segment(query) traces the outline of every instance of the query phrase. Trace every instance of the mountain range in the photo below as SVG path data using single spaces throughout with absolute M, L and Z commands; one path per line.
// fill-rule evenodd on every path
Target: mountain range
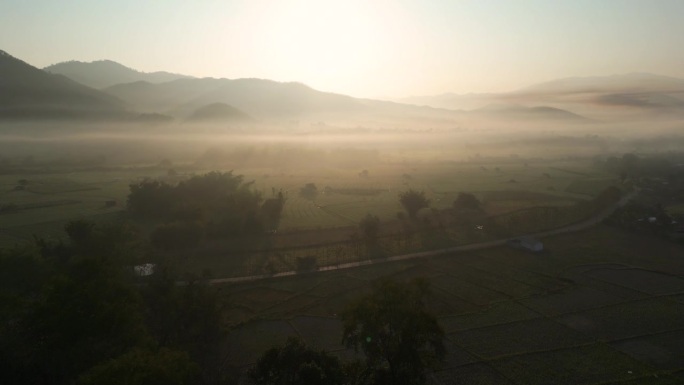
M 118 116 L 124 113 L 124 103 L 116 97 L 83 85 L 64 76 L 47 73 L 13 57 L 4 51 L 0 51 L 0 118 L 21 119 L 67 119 L 83 117 L 92 117 L 101 118 Z
M 109 119 L 144 122 L 215 122 L 237 124 L 259 122 L 300 120 L 344 122 L 356 125 L 368 123 L 398 127 L 399 123 L 410 125 L 419 122 L 453 127 L 462 123 L 485 122 L 509 122 L 517 124 L 551 123 L 580 124 L 616 119 L 651 118 L 684 119 L 684 80 L 651 74 L 631 74 L 602 77 L 558 79 L 505 93 L 423 96 L 388 101 L 354 98 L 349 96 L 315 90 L 301 83 L 279 82 L 263 79 L 230 79 L 198 78 L 165 72 L 144 73 L 109 60 L 86 63 L 72 61 L 53 65 L 40 70 L 0 50 L 0 119 Z
M 44 71 L 55 74 L 63 75 L 75 81 L 92 88 L 100 89 L 112 86 L 118 84 L 142 81 L 153 83 L 161 83 L 175 80 L 193 78 L 189 76 L 171 73 L 167 72 L 157 72 L 147 73 L 138 71 L 113 61 L 109 60 L 103 60 L 87 63 L 76 61 L 69 61 L 56 64 L 43 68 Z
M 599 119 L 653 119 L 684 118 L 684 79 L 645 73 L 631 73 L 629 74 L 595 77 L 576 77 L 559 79 L 537 84 L 510 92 L 502 93 L 472 94 L 455 94 L 451 93 L 431 96 L 419 96 L 397 99 L 397 102 L 431 106 L 436 108 L 457 109 L 481 109 L 491 105 L 507 104 L 512 106 L 517 105 L 536 105 L 543 104 L 548 107 L 567 110 Z

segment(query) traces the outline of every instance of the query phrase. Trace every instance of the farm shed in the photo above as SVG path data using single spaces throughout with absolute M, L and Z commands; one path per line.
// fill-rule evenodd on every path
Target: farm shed
M 147 264 L 137 265 L 133 267 L 134 271 L 136 275 L 141 276 L 149 276 L 153 274 L 155 269 L 156 265 L 151 263 L 145 263 Z
M 543 250 L 543 243 L 535 238 L 531 237 L 522 237 L 518 238 L 512 239 L 507 242 L 511 247 L 527 250 L 534 252 L 539 252 Z

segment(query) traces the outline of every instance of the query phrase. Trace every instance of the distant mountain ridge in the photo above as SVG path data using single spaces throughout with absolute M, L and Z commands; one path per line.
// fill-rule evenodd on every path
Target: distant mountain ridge
M 123 83 L 128 83 L 142 81 L 153 83 L 161 83 L 181 79 L 188 79 L 193 78 L 190 76 L 171 73 L 162 71 L 147 73 L 136 70 L 110 60 L 102 60 L 90 62 L 70 61 L 58 63 L 44 68 L 44 70 L 50 73 L 64 75 L 80 83 L 93 88 L 100 89 Z
M 684 119 L 684 79 L 641 73 L 612 76 L 558 79 L 500 94 L 449 94 L 401 99 L 397 102 L 355 98 L 344 95 L 316 90 L 301 83 L 250 78 L 236 79 L 195 78 L 166 72 L 144 73 L 109 60 L 86 63 L 71 61 L 50 66 L 42 71 L 0 50 L 0 116 L 20 118 L 53 117 L 78 118 L 89 116 L 101 119 L 106 116 L 133 121 L 151 121 L 155 122 L 217 120 L 222 122 L 255 121 L 263 122 L 276 121 L 343 122 L 347 125 L 381 127 L 388 124 L 394 127 L 410 127 L 419 123 L 447 127 L 457 127 L 462 123 L 470 125 L 482 121 L 497 123 L 586 123 L 610 120 L 616 116 L 624 121 L 635 119 Z M 78 82 L 97 87 L 105 86 L 99 91 Z
M 101 119 L 106 117 L 110 118 L 124 115 L 124 103 L 117 98 L 80 84 L 64 76 L 47 73 L 24 62 L 0 50 L 0 118 L 9 119 L 79 119 L 89 117 Z
M 493 104 L 523 105 L 532 108 L 544 106 L 558 110 L 564 110 L 570 114 L 622 120 L 646 119 L 677 119 L 684 118 L 684 79 L 647 73 L 631 73 L 618 75 L 585 77 L 572 77 L 553 80 L 532 85 L 509 92 L 481 94 L 446 94 L 430 96 L 420 96 L 398 99 L 399 102 L 460 110 L 465 109 L 482 114 L 482 109 Z M 555 116 L 561 119 L 571 118 L 572 116 L 552 110 L 536 110 L 536 116 Z
M 264 118 L 279 118 L 298 117 L 309 114 L 342 113 L 362 110 L 366 107 L 361 101 L 348 96 L 318 91 L 300 83 L 284 83 L 263 79 L 222 79 L 204 78 L 202 79 L 183 79 L 157 84 L 146 82 L 138 82 L 118 85 L 105 89 L 104 91 L 123 100 L 145 112 L 159 112 L 173 115 L 180 118 L 187 118 L 198 108 L 215 103 L 222 103 L 238 109 L 253 117 Z
M 471 113 L 484 115 L 492 118 L 512 120 L 521 120 L 534 119 L 549 120 L 564 121 L 572 123 L 587 123 L 592 121 L 592 120 L 578 114 L 573 113 L 569 111 L 557 108 L 546 106 L 535 106 L 529 107 L 517 105 L 490 105 L 471 111 Z
M 628 92 L 671 92 L 684 91 L 684 79 L 648 73 L 630 73 L 606 76 L 576 77 L 563 78 L 535 84 L 515 91 L 512 93 L 527 93 L 540 92 L 563 93 Z

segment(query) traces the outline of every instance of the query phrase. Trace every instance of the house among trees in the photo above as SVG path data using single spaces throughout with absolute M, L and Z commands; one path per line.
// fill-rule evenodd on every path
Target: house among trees
M 142 277 L 147 276 L 154 274 L 156 264 L 148 263 L 140 265 L 137 265 L 133 267 L 135 274 Z
M 526 250 L 534 252 L 538 252 L 543 251 L 543 243 L 535 238 L 531 237 L 520 237 L 522 238 L 517 238 L 509 240 L 507 244 L 515 248 Z

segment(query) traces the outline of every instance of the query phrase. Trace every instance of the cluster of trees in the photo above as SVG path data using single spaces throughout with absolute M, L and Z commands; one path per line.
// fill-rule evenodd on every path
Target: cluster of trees
M 163 182 L 147 180 L 131 185 L 127 203 L 128 212 L 135 218 L 161 223 L 152 234 L 152 241 L 155 246 L 164 249 L 180 249 L 195 246 L 204 235 L 213 238 L 223 238 L 248 235 L 256 235 L 277 229 L 285 202 L 285 198 L 281 191 L 265 201 L 260 193 L 251 189 L 251 183 L 244 183 L 242 176 L 227 172 L 211 172 L 206 174 L 193 177 L 174 186 Z
M 158 265 L 155 273 L 145 285 L 137 284 L 133 267 L 140 258 L 136 234 L 129 227 L 122 225 L 96 226 L 89 222 L 77 221 L 66 225 L 68 240 L 56 242 L 38 240 L 34 246 L 0 252 L 0 360 L 0 383 L 7 384 L 148 384 L 153 383 L 176 384 L 211 384 L 226 380 L 219 355 L 219 349 L 224 337 L 221 325 L 220 301 L 212 289 L 198 281 L 179 287 L 170 271 Z
M 318 190 L 317 186 L 313 183 L 308 183 L 302 187 L 299 192 L 300 196 L 306 199 L 313 200 L 318 196 Z
M 619 157 L 613 156 L 607 157 L 602 164 L 604 168 L 618 175 L 623 181 L 629 178 L 652 177 L 662 177 L 666 178 L 671 176 L 677 172 L 676 168 L 671 160 L 678 158 L 669 154 L 664 156 L 660 155 L 644 157 L 631 153 L 626 153 Z
M 267 351 L 249 372 L 250 381 L 256 385 L 314 385 L 318 384 L 395 385 L 418 385 L 426 383 L 426 371 L 438 366 L 446 354 L 443 343 L 444 333 L 434 317 L 426 308 L 425 300 L 429 292 L 429 284 L 424 280 L 420 279 L 405 283 L 388 280 L 382 280 L 374 282 L 372 292 L 349 303 L 341 315 L 344 324 L 343 341 L 347 347 L 363 353 L 364 360 L 341 362 L 338 358 L 323 351 L 311 348 L 299 340 L 290 338 L 283 347 L 275 347 Z
M 65 227 L 68 238 L 64 241 L 52 242 L 39 240 L 31 247 L 0 251 L 0 383 L 63 384 L 218 384 L 235 382 L 240 374 L 226 366 L 221 352 L 227 337 L 222 326 L 223 305 L 217 291 L 202 281 L 192 280 L 180 285 L 168 266 L 158 262 L 154 274 L 143 281 L 135 275 L 134 266 L 143 259 L 137 232 L 125 225 L 98 226 L 84 221 L 74 221 Z M 419 384 L 425 382 L 425 371 L 438 364 L 444 355 L 443 332 L 424 304 L 429 287 L 425 281 L 402 283 L 384 280 L 376 282 L 371 293 L 350 303 L 342 315 L 344 326 L 343 340 L 347 346 L 362 352 L 366 360 L 343 363 L 336 358 L 291 339 L 286 346 L 267 351 L 248 376 L 256 384 Z

